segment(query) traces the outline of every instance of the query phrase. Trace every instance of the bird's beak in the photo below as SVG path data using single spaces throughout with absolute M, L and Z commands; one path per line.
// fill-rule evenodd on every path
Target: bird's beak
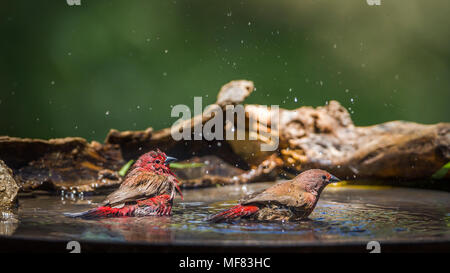
M 339 182 L 342 180 L 333 175 L 332 174 L 329 180 L 329 183 L 334 183 Z
M 171 162 L 177 162 L 175 161 L 179 160 L 173 157 L 167 156 L 165 161 L 165 165 L 169 165 Z

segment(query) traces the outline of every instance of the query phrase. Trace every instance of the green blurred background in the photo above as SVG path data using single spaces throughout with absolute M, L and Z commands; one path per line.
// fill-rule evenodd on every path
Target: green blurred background
M 381 0 L 381 6 L 369 6 L 365 0 L 333 1 L 272 1 L 266 0 L 244 1 L 169 1 L 81 0 L 81 6 L 68 6 L 65 0 L 51 1 L 8 0 L 1 3 L 0 46 L 0 135 L 45 138 L 76 136 L 102 141 L 110 128 L 122 130 L 140 130 L 151 126 L 158 129 L 170 126 L 176 119 L 170 117 L 171 105 L 184 104 L 193 106 L 193 96 L 203 96 L 204 104 L 213 103 L 220 86 L 233 79 L 248 79 L 254 81 L 257 89 L 247 103 L 274 104 L 291 109 L 306 105 L 319 106 L 332 99 L 340 101 L 351 113 L 356 125 L 368 125 L 398 119 L 427 123 L 450 122 L 450 60 L 449 1 L 397 0 Z

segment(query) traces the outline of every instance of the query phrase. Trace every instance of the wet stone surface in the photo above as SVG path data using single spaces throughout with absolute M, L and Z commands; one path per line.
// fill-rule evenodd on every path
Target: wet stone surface
M 341 242 L 366 242 L 370 240 L 391 241 L 414 241 L 429 240 L 450 241 L 450 193 L 426 190 L 369 186 L 330 186 L 326 188 L 315 210 L 307 221 L 283 223 L 257 223 L 245 221 L 230 223 L 209 223 L 204 220 L 207 216 L 235 204 L 237 199 L 248 193 L 270 186 L 273 183 L 259 183 L 240 186 L 228 186 L 184 191 L 185 200 L 177 198 L 172 217 L 112 218 L 93 220 L 86 220 L 66 218 L 61 213 L 79 211 L 94 207 L 104 196 L 67 197 L 42 195 L 20 199 L 19 220 L 14 226 L 8 226 L 9 232 L 2 235 L 24 238 L 68 240 L 93 240 L 98 241 L 176 244 L 229 245 L 261 245 L 284 246 Z

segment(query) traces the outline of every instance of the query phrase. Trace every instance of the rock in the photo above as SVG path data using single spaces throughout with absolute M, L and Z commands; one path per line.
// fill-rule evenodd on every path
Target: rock
M 19 187 L 14 179 L 12 175 L 13 175 L 12 170 L 0 159 L 0 212 L 2 213 L 11 209 L 17 205 L 17 194 L 19 190 Z
M 96 142 L 89 143 L 85 140 L 81 138 L 67 138 L 46 140 L 32 139 L 26 139 L 10 137 L 0 137 L 0 156 L 13 171 L 15 179 L 23 191 L 38 190 L 50 190 L 55 191 L 59 190 L 70 191 L 92 191 L 98 188 L 106 188 L 120 184 L 121 180 L 98 180 L 98 173 L 103 170 L 108 169 L 113 171 L 118 169 L 124 164 L 119 145 L 103 144 Z

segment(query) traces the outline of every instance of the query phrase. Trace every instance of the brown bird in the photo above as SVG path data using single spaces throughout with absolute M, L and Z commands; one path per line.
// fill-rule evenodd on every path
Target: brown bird
M 182 198 L 181 190 L 178 185 L 178 181 L 176 177 L 170 169 L 169 163 L 175 161 L 175 159 L 158 150 L 156 151 L 151 151 L 141 156 L 131 168 L 124 180 L 118 189 L 106 197 L 101 206 L 85 212 L 77 213 L 65 213 L 66 216 L 73 217 L 91 218 L 104 217 L 131 216 L 170 215 L 174 198 L 177 190 Z
M 288 221 L 306 219 L 311 213 L 315 207 L 322 191 L 328 184 L 341 181 L 338 178 L 323 170 L 317 169 L 311 169 L 300 174 L 292 180 L 277 184 L 261 192 L 249 195 L 242 200 L 240 204 L 210 217 L 209 220 L 215 222 L 227 221 L 244 218 L 261 221 Z

